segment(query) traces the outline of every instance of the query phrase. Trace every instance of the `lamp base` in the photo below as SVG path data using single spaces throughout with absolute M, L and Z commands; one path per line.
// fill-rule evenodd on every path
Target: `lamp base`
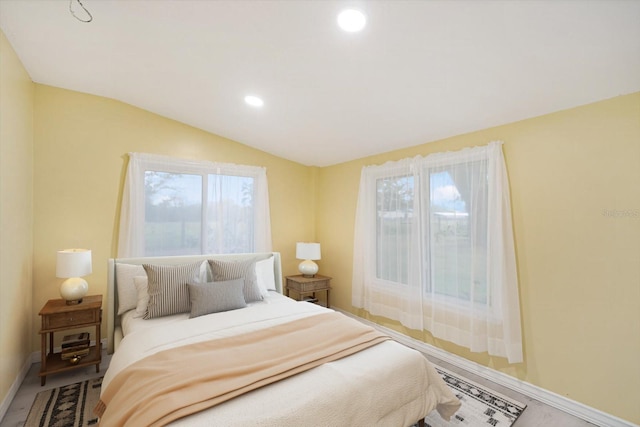
M 300 263 L 298 267 L 299 271 L 303 276 L 304 277 L 309 278 L 313 278 L 318 271 L 318 266 L 314 261 L 310 260 L 305 260 Z
M 87 294 L 88 290 L 88 283 L 84 279 L 77 277 L 73 278 L 69 278 L 62 283 L 60 289 L 60 294 L 62 298 L 66 300 L 66 305 L 71 305 L 78 304 L 82 302 L 82 298 Z

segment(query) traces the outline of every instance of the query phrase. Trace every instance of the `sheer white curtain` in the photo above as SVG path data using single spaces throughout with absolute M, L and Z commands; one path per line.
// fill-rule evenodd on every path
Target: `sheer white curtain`
M 183 159 L 144 153 L 130 153 L 123 193 L 119 228 L 118 257 L 211 253 L 254 252 L 271 251 L 270 213 L 266 169 L 261 167 Z
M 409 328 L 429 331 L 434 337 L 447 340 L 477 352 L 484 352 L 509 359 L 510 363 L 522 362 L 522 351 L 519 298 L 508 183 L 501 142 L 496 141 L 484 146 L 414 158 L 363 168 L 358 201 L 354 242 L 353 305 L 374 314 L 397 320 Z

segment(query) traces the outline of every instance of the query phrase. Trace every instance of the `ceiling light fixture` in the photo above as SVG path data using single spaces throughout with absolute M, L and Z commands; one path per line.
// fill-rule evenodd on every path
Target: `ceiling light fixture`
M 246 97 L 245 95 L 244 101 L 249 105 L 255 107 L 261 107 L 264 105 L 264 101 L 260 98 L 256 96 L 251 95 L 247 95 Z
M 356 32 L 360 31 L 365 27 L 366 23 L 366 17 L 364 13 L 358 10 L 354 9 L 348 9 L 341 12 L 338 16 L 337 20 L 338 24 L 344 31 L 351 32 Z

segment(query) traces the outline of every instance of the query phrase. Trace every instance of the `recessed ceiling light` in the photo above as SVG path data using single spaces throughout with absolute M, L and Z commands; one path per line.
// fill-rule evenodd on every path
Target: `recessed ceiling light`
M 360 31 L 365 27 L 366 23 L 366 17 L 363 12 L 353 9 L 348 9 L 341 12 L 338 16 L 337 20 L 338 24 L 344 31 L 351 32 L 356 32 Z
M 260 98 L 256 96 L 251 95 L 247 95 L 244 99 L 247 104 L 252 106 L 255 107 L 261 107 L 264 105 L 264 101 Z

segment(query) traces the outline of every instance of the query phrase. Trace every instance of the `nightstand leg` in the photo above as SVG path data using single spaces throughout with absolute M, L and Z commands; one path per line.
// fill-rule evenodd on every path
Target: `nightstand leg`
M 41 333 L 41 370 L 43 373 L 46 369 L 46 353 L 47 347 L 46 343 L 47 335 L 46 333 Z M 41 386 L 44 386 L 46 382 L 46 376 L 42 376 L 41 379 Z
M 330 291 L 331 290 L 327 289 L 326 294 L 327 302 L 326 300 L 327 306 L 327 308 L 330 308 Z
M 96 350 L 98 354 L 98 358 L 100 362 L 101 359 L 101 327 L 100 325 L 96 325 Z M 96 373 L 100 373 L 100 363 L 99 361 L 96 365 Z

